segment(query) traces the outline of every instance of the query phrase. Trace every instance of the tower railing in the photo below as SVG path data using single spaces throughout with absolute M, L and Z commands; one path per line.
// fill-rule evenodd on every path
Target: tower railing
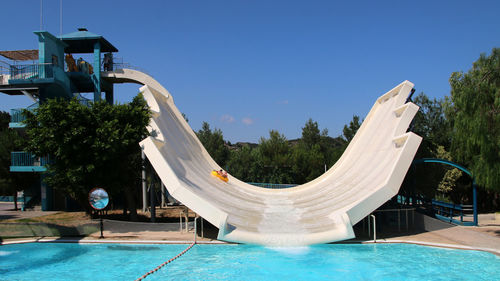
M 0 60 L 0 85 L 4 85 L 9 83 L 8 82 L 10 75 L 10 66 L 9 64 L 5 62 Z
M 23 80 L 36 79 L 53 78 L 53 63 L 36 63 L 34 64 L 10 65 L 10 80 Z
M 112 67 L 110 68 L 114 71 L 116 70 L 127 69 L 131 69 L 140 71 L 147 74 L 151 74 L 146 70 L 144 69 L 131 64 L 123 61 L 123 58 L 119 57 L 113 57 Z M 103 71 L 107 71 L 105 70 L 103 69 Z
M 19 152 L 11 152 L 11 166 L 44 166 L 50 163 L 50 158 L 47 156 L 40 157 L 30 152 L 21 152 L 17 151 Z
M 11 109 L 11 123 L 20 123 L 26 120 L 26 116 L 23 113 L 24 109 L 22 108 L 18 108 L 16 109 Z M 39 103 L 37 102 L 27 107 L 26 110 L 33 112 L 39 105 Z

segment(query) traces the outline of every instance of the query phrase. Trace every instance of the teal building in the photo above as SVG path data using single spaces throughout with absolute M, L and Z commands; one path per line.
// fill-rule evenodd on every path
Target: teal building
M 35 109 L 40 104 L 51 98 L 59 98 L 70 99 L 75 97 L 83 103 L 87 104 L 92 101 L 99 101 L 103 99 L 112 104 L 114 98 L 113 84 L 102 79 L 101 74 L 106 71 L 111 71 L 120 65 L 113 62 L 113 54 L 119 50 L 102 36 L 90 32 L 84 28 L 79 28 L 78 31 L 60 36 L 55 36 L 46 31 L 38 31 L 34 32 L 38 40 L 38 50 L 18 50 L 0 51 L 0 92 L 9 95 L 23 95 L 32 100 L 33 104 L 26 109 Z M 47 156 L 33 155 L 28 152 L 14 150 L 11 154 L 11 162 L 10 171 L 18 173 L 40 173 L 40 185 L 31 191 L 32 197 L 40 200 L 42 210 L 52 210 L 66 207 L 59 202 L 67 200 L 54 200 L 58 195 L 50 187 L 45 185 L 43 181 L 43 174 L 46 170 L 45 166 L 51 159 Z M 22 109 L 12 109 L 9 127 L 19 130 L 24 129 Z M 93 99 L 89 100 L 83 97 L 81 93 L 93 93 Z M 85 56 L 88 62 L 80 57 Z

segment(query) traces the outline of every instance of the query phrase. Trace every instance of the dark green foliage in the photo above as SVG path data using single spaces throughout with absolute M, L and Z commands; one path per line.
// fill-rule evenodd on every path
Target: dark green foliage
M 449 152 L 451 134 L 450 125 L 444 113 L 446 100 L 431 99 L 423 92 L 413 98 L 413 102 L 420 107 L 410 126 L 410 130 L 423 138 L 416 155 L 414 159 L 429 158 L 438 158 L 452 161 L 456 161 Z M 458 181 L 462 175 L 461 172 L 446 165 L 425 163 L 411 167 L 401 188 L 400 194 L 407 196 L 416 195 L 422 195 L 427 198 L 438 198 L 442 200 L 446 198 L 461 198 L 468 200 L 467 194 L 472 192 L 465 190 L 462 185 L 458 186 Z M 468 201 L 453 201 L 456 203 L 461 203 L 468 204 Z M 467 181 L 466 178 L 461 181 Z
M 16 151 L 20 151 L 24 149 L 26 142 L 25 138 L 17 131 L 7 127 L 10 120 L 10 115 L 5 112 L 0 112 L 0 121 L 2 125 L 0 128 L 0 195 L 7 195 L 16 197 L 16 192 L 19 191 L 28 189 L 39 179 L 37 175 L 33 173 L 28 173 L 10 172 L 11 158 L 11 152 Z
M 246 144 L 237 149 L 231 151 L 229 160 L 227 164 L 227 168 L 230 173 L 235 177 L 243 181 L 248 182 L 260 182 L 260 176 L 263 171 L 258 169 L 263 165 L 260 164 L 258 152 L 256 149 L 252 149 L 250 145 Z
M 237 145 L 231 152 L 227 167 L 230 173 L 241 180 L 248 182 L 289 183 L 301 184 L 311 180 L 323 174 L 326 168 L 330 168 L 340 156 L 345 148 L 346 142 L 341 138 L 330 138 L 326 129 L 320 133 L 318 124 L 311 119 L 309 119 L 302 130 L 302 138 L 298 140 L 289 141 L 281 134 L 275 130 L 270 131 L 269 138 L 261 138 L 259 144 L 253 148 L 249 144 Z
M 222 131 L 218 129 L 211 130 L 209 125 L 207 122 L 203 122 L 202 127 L 197 133 L 197 135 L 200 141 L 216 163 L 223 167 L 225 166 L 227 161 L 229 158 L 229 150 L 226 145 L 224 141 Z
M 314 145 L 319 144 L 321 136 L 320 133 L 319 127 L 317 122 L 315 122 L 310 118 L 302 129 L 302 136 L 300 140 L 303 145 L 308 149 L 313 147 Z
M 450 78 L 451 90 L 450 104 L 446 111 L 446 115 L 452 123 L 453 137 L 451 143 L 451 150 L 456 160 L 469 168 L 475 176 L 478 184 L 492 190 L 500 191 L 500 62 L 500 49 L 494 48 L 489 56 L 482 54 L 467 73 L 459 72 L 453 73 Z
M 449 147 L 449 141 L 451 136 L 447 120 L 444 115 L 444 104 L 443 100 L 431 99 L 423 92 L 414 97 L 413 102 L 420 107 L 411 124 L 410 130 L 423 138 L 416 155 L 414 159 L 429 158 L 445 158 L 452 161 L 451 157 L 443 155 Z M 435 198 L 438 190 L 438 185 L 450 168 L 448 166 L 436 164 L 420 164 L 409 171 L 407 175 L 411 181 L 407 180 L 401 189 L 400 193 L 404 194 L 410 191 L 429 198 Z
M 262 182 L 273 183 L 289 183 L 293 181 L 292 174 L 292 168 L 290 158 L 290 147 L 285 136 L 275 130 L 271 130 L 269 134 L 269 139 L 262 137 L 261 138 L 259 143 L 258 152 L 260 163 L 263 169 Z
M 330 168 L 340 156 L 342 152 L 335 152 L 339 150 L 343 151 L 343 142 L 339 145 L 335 146 L 328 135 L 328 131 L 325 129 L 320 133 L 318 123 L 314 121 L 310 118 L 302 129 L 302 136 L 297 146 L 293 150 L 292 156 L 293 162 L 294 182 L 301 184 L 313 180 L 325 172 L 325 168 Z
M 344 126 L 343 131 L 343 136 L 345 140 L 345 141 L 350 142 L 355 135 L 358 129 L 360 128 L 361 124 L 359 118 L 359 116 L 355 115 L 354 115 L 352 120 L 350 121 L 349 126 L 347 125 Z
M 414 103 L 420 107 L 420 108 L 414 118 L 411 126 L 411 130 L 423 138 L 422 143 L 419 148 L 419 157 L 436 157 L 435 153 L 432 152 L 437 150 L 438 146 L 443 146 L 448 151 L 450 146 L 451 132 L 449 125 L 444 113 L 444 107 L 445 103 L 443 100 L 431 99 L 422 92 L 414 98 Z
M 307 182 L 319 176 L 324 173 L 325 169 L 325 157 L 321 152 L 321 148 L 319 144 L 312 145 L 310 149 L 307 149 L 304 144 L 301 143 L 293 149 L 293 170 L 295 177 L 294 182 L 299 184 Z
M 0 111 L 0 130 L 3 130 L 8 128 L 10 120 L 10 114 L 8 112 Z
M 11 152 L 18 150 L 22 142 L 22 139 L 17 132 L 11 129 L 5 128 L 0 130 L 0 188 L 1 194 L 7 195 L 8 194 L 12 195 L 13 189 L 11 185 L 11 175 L 10 171 L 11 159 Z
M 139 184 L 142 162 L 140 156 L 140 148 L 138 143 L 148 135 L 146 128 L 149 122 L 150 114 L 148 107 L 142 96 L 138 95 L 131 103 L 122 105 L 111 105 L 104 102 L 94 103 L 90 108 L 81 104 L 75 99 L 69 101 L 65 100 L 49 100 L 38 108 L 34 114 L 27 111 L 23 112 L 27 115 L 27 130 L 30 140 L 28 149 L 38 155 L 50 155 L 55 161 L 49 165 L 46 180 L 49 185 L 64 192 L 81 203 L 85 208 L 87 195 L 90 189 L 97 186 L 105 188 L 109 192 L 111 197 L 125 195 L 129 209 L 132 215 L 136 213 L 134 197 Z

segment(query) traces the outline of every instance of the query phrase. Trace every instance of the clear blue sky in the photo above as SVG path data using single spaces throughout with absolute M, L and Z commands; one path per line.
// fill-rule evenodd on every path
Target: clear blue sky
M 492 48 L 500 46 L 500 1 L 230 1 L 65 1 L 63 5 L 63 33 L 73 32 L 79 27 L 86 27 L 89 31 L 102 35 L 119 49 L 117 56 L 134 65 L 146 70 L 170 91 L 179 110 L 186 114 L 193 129 L 198 130 L 204 120 L 223 131 L 225 139 L 232 142 L 243 141 L 257 142 L 261 136 L 268 137 L 269 130 L 276 129 L 290 139 L 300 137 L 301 129 L 309 117 L 318 122 L 321 129 L 328 128 L 330 137 L 340 135 L 343 127 L 354 115 L 365 116 L 378 96 L 405 80 L 414 82 L 417 92 L 424 92 L 431 97 L 442 98 L 450 93 L 448 78 L 452 72 L 468 70 L 481 53 L 490 53 Z M 1 14 L 3 24 L 0 50 L 37 49 L 37 38 L 32 32 L 40 29 L 40 1 L 36 0 L 3 1 Z M 43 0 L 44 29 L 59 36 L 59 0 Z M 30 101 L 24 97 L 11 97 L 0 93 L 0 110 L 28 106 Z M 137 86 L 117 86 L 115 93 L 117 102 L 128 102 L 138 91 Z

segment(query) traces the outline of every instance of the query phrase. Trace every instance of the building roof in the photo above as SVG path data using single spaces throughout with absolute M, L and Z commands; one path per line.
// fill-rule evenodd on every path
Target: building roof
M 6 58 L 17 61 L 19 61 L 38 60 L 38 50 L 16 50 L 12 51 L 0 51 L 0 55 Z
M 101 52 L 118 52 L 118 49 L 114 46 L 102 36 L 90 32 L 84 28 L 79 28 L 77 32 L 66 34 L 59 37 L 62 41 L 68 45 L 65 49 L 66 53 L 94 53 L 94 43 L 99 42 L 101 46 Z

